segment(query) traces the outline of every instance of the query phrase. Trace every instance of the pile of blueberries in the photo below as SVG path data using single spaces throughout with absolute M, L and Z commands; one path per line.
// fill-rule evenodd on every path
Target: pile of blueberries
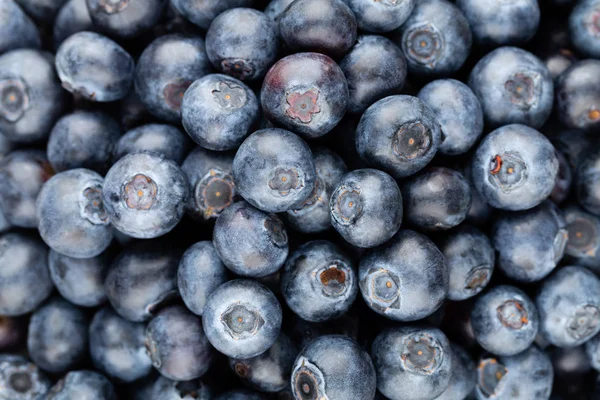
M 0 0 L 0 400 L 488 400 L 600 400 L 600 23 L 600 0 L 247 0 Z

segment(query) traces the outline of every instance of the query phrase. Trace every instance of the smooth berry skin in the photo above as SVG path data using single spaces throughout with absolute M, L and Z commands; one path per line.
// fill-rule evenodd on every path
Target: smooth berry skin
M 16 0 L 16 3 L 18 3 L 26 13 L 39 23 L 51 24 L 58 11 L 66 1 L 62 0 L 51 1 L 45 0 Z
M 425 167 L 434 157 L 441 141 L 441 131 L 435 115 L 428 106 L 416 97 L 405 95 L 388 96 L 376 102 L 367 109 L 361 118 L 356 133 L 356 148 L 361 158 L 369 164 L 382 169 L 396 178 L 403 178 L 414 174 Z
M 170 380 L 161 375 L 152 383 L 148 389 L 149 393 L 145 395 L 137 390 L 134 392 L 141 397 L 137 398 L 136 396 L 135 400 L 142 400 L 148 398 L 148 396 L 154 396 L 161 399 L 178 400 L 184 398 L 186 395 L 193 394 L 197 400 L 210 400 L 215 398 L 212 390 L 206 383 L 201 380 L 194 380 L 182 382 Z
M 271 0 L 263 11 L 266 16 L 272 21 L 277 37 L 280 37 L 279 21 L 285 10 L 294 0 Z
M 237 192 L 247 201 L 254 206 L 266 212 L 283 212 L 298 206 L 308 198 L 313 190 L 316 178 L 316 171 L 312 153 L 308 145 L 300 137 L 288 131 L 277 128 L 270 128 L 257 131 L 248 137 L 239 148 L 233 161 L 232 170 Z
M 575 186 L 577 199 L 580 205 L 587 211 L 597 216 L 600 216 L 600 182 L 597 180 L 600 172 L 600 152 L 596 149 L 591 149 L 580 161 L 576 174 Z
M 206 149 L 220 151 L 236 149 L 250 133 L 258 121 L 259 115 L 259 104 L 255 95 L 249 87 L 237 79 L 224 74 L 209 74 L 195 81 L 186 91 L 181 104 L 181 111 L 182 123 L 189 136 L 198 144 Z
M 41 47 L 40 34 L 35 24 L 23 10 L 16 1 L 9 0 L 0 0 L 0 13 L 2 17 L 0 21 L 0 54 L 19 48 L 37 48 Z
M 85 31 L 96 31 L 95 26 L 91 18 L 87 5 L 86 0 L 67 0 L 62 6 L 58 12 L 54 21 L 53 30 L 53 37 L 54 47 L 58 48 L 62 42 L 74 33 Z
M 196 315 L 202 316 L 208 297 L 216 288 L 220 286 L 228 280 L 228 270 L 221 261 L 218 254 L 212 242 L 208 241 L 202 241 L 194 244 L 185 251 L 179 263 L 177 275 L 177 280 L 179 293 L 187 308 Z
M 134 77 L 134 62 L 132 58 L 120 45 L 108 38 L 99 34 L 85 31 L 76 33 L 63 41 L 57 51 L 55 60 L 56 70 L 64 88 L 72 93 L 80 96 L 90 101 L 101 102 L 109 102 L 119 100 L 125 97 L 131 89 Z
M 557 150 L 556 153 L 559 164 L 559 168 L 553 190 L 550 196 L 550 198 L 555 204 L 560 205 L 568 198 L 571 193 L 571 190 L 573 186 L 574 174 L 565 155 L 561 151 Z
M 577 50 L 586 56 L 594 58 L 600 57 L 600 26 L 598 22 L 600 15 L 600 2 L 596 0 L 586 0 L 577 3 L 573 9 L 569 17 L 569 34 L 571 41 Z
M 409 0 L 391 1 L 387 0 L 374 2 L 369 0 L 345 0 L 346 4 L 350 7 L 356 17 L 358 28 L 363 31 L 377 33 L 381 33 L 390 32 L 400 27 L 409 17 L 417 2 L 414 0 Z
M 571 205 L 563 209 L 564 216 L 568 233 L 568 240 L 565 249 L 565 255 L 573 264 L 587 267 L 596 272 L 600 272 L 600 218 L 587 212 L 576 205 Z
M 495 251 L 489 238 L 477 228 L 464 224 L 445 235 L 438 247 L 445 257 L 449 276 L 449 286 L 448 299 L 455 301 L 465 300 L 479 294 L 488 284 L 494 270 L 495 262 Z
M 121 136 L 115 146 L 114 153 L 114 158 L 117 160 L 127 154 L 139 152 L 151 152 L 156 153 L 179 164 L 182 163 L 188 152 L 191 147 L 191 143 L 188 137 L 178 128 L 172 125 L 160 124 L 148 124 L 131 129 Z
M 414 321 L 427 317 L 439 309 L 447 296 L 449 288 L 448 268 L 443 255 L 433 242 L 423 235 L 410 230 L 403 229 L 385 245 L 370 251 L 360 260 L 358 275 L 361 293 L 368 306 L 375 312 L 395 321 Z
M 600 101 L 600 84 L 590 77 L 597 76 L 600 72 L 600 61 L 592 59 L 580 61 L 575 63 L 562 74 L 558 78 L 556 84 L 556 110 L 560 120 L 564 124 L 568 127 L 579 129 L 586 131 L 597 131 L 600 127 L 600 107 L 598 104 Z
M 202 319 L 204 330 L 209 341 L 217 350 L 229 357 L 243 359 L 255 357 L 267 351 L 276 341 L 280 332 L 282 320 L 282 312 L 280 304 L 272 292 L 263 285 L 255 281 L 247 279 L 237 279 L 225 283 L 212 292 L 205 306 Z
M 109 35 L 118 37 L 124 39 L 131 39 L 149 30 L 158 23 L 168 2 L 167 0 L 125 0 L 106 2 L 103 0 L 86 0 L 90 16 L 94 24 Z
M 7 316 L 16 316 L 23 315 L 35 310 L 52 292 L 53 286 L 48 271 L 48 264 L 47 260 L 48 250 L 44 243 L 37 238 L 21 233 L 13 233 L 9 232 L 0 235 L 0 263 L 4 266 L 0 272 L 0 315 Z
M 342 0 L 298 0 L 289 5 L 282 14 L 279 21 L 281 38 L 285 46 L 294 52 L 305 51 L 313 51 L 329 55 L 334 58 L 340 58 L 351 48 L 357 38 L 357 23 L 354 13 Z
M 426 104 L 435 114 L 440 125 L 442 138 L 438 150 L 441 154 L 450 155 L 456 155 L 465 153 L 471 149 L 483 133 L 484 124 L 482 107 L 478 99 L 470 88 L 462 82 L 452 79 L 440 79 L 431 82 L 424 86 L 418 94 L 418 98 Z
M 330 210 L 331 224 L 345 240 L 356 247 L 365 248 L 371 248 L 383 244 L 396 234 L 400 228 L 403 216 L 402 195 L 398 186 L 394 179 L 384 172 L 373 169 L 359 169 L 346 174 L 337 184 L 331 196 L 329 204 Z
M 398 46 L 389 39 L 382 36 L 372 35 L 360 35 L 356 43 L 341 61 L 340 66 L 348 82 L 349 96 L 347 111 L 351 113 L 360 114 L 376 101 L 391 95 L 399 94 L 405 83 L 407 71 L 406 59 Z M 412 0 L 408 0 L 403 3 L 412 2 Z
M 271 122 L 294 132 L 308 139 L 316 138 L 324 135 L 331 131 L 341 120 L 345 114 L 349 97 L 348 84 L 342 70 L 332 59 L 325 55 L 317 53 L 298 53 L 283 58 L 273 65 L 265 77 L 263 82 L 260 96 L 264 116 Z
M 88 348 L 88 328 L 89 322 L 84 312 L 61 298 L 54 298 L 34 312 L 29 323 L 27 342 L 27 347 L 29 355 L 36 365 L 46 371 L 57 374 L 71 369 L 80 363 L 86 355 Z
M 448 76 L 458 71 L 464 63 L 470 52 L 472 41 L 472 36 L 468 21 L 460 10 L 451 2 L 444 0 L 423 0 L 417 2 L 410 16 L 394 34 L 394 39 L 405 55 L 408 63 L 408 69 L 411 74 L 423 76 Z
M 51 388 L 46 397 L 47 400 L 69 400 L 81 395 L 83 393 L 91 400 L 115 400 L 117 397 L 112 383 L 105 377 L 97 372 L 86 370 L 80 370 L 69 372 Z
M 449 342 L 443 332 L 433 327 L 421 326 L 404 326 L 383 330 L 375 339 L 372 346 L 371 353 L 377 374 L 377 389 L 390 400 L 422 400 L 435 398 L 443 393 L 450 381 L 452 372 L 452 350 Z M 424 348 L 419 352 L 412 347 L 420 347 L 421 342 Z M 417 363 L 422 357 L 424 366 Z M 410 362 L 414 356 L 416 365 Z
M 598 371 L 600 370 L 600 336 L 596 334 L 596 336 L 589 340 L 585 344 L 585 353 L 591 365 L 591 367 Z M 586 365 L 583 362 L 582 364 Z
M 549 197 L 553 190 L 558 172 L 559 164 L 554 147 L 548 139 L 536 130 L 523 125 L 514 124 L 504 126 L 493 131 L 485 137 L 479 145 L 473 157 L 471 166 L 472 180 L 477 191 L 492 207 L 512 211 L 526 210 L 534 207 Z
M 199 27 L 204 30 L 208 30 L 212 21 L 220 14 L 229 9 L 240 7 L 251 7 L 256 2 L 253 0 L 211 0 L 199 2 L 192 0 L 172 0 L 172 6 L 188 20 Z
M 376 377 L 374 364 L 369 355 L 354 340 L 342 335 L 326 335 L 318 338 L 309 343 L 299 354 L 292 369 L 291 384 L 293 394 L 297 399 L 312 398 L 326 398 L 332 400 L 339 400 L 351 398 L 359 400 L 373 399 L 376 392 Z
M 49 390 L 51 385 L 50 381 L 38 367 L 23 356 L 9 353 L 0 354 L 0 380 L 3 390 L 3 395 L 8 399 L 26 399 L 24 400 L 43 398 Z
M 268 214 L 256 208 L 244 201 L 238 201 L 223 211 L 217 220 L 213 232 L 213 243 L 223 263 L 230 270 L 237 275 L 248 277 L 263 277 L 276 272 L 284 263 L 288 254 L 288 238 L 286 230 L 283 224 L 275 214 Z
M 468 398 L 475 388 L 477 380 L 476 365 L 470 355 L 460 346 L 454 343 L 450 343 L 452 353 L 451 370 L 451 376 L 449 384 L 443 392 L 435 400 L 455 400 Z
M 2 94 L 0 98 L 0 131 L 8 140 L 19 143 L 31 143 L 46 139 L 53 125 L 65 108 L 65 94 L 61 87 L 54 68 L 54 57 L 48 53 L 32 49 L 16 49 L 0 55 L 0 89 Z M 27 64 L 27 68 L 22 67 Z

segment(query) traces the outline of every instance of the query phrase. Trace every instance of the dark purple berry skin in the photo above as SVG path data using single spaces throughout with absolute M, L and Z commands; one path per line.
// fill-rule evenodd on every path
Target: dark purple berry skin
M 269 71 L 264 79 L 261 91 L 261 101 L 264 114 L 267 119 L 292 131 L 306 138 L 313 138 L 325 135 L 339 123 L 345 113 L 349 97 L 348 84 L 340 67 L 330 58 L 325 55 L 316 53 L 298 53 L 279 60 Z

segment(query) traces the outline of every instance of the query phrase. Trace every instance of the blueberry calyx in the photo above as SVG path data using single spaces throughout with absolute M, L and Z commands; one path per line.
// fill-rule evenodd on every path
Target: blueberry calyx
M 255 336 L 265 323 L 265 321 L 258 311 L 247 305 L 245 305 L 238 301 L 227 308 L 221 317 L 221 321 L 230 336 L 237 340 L 244 339 Z
M 82 196 L 80 200 L 80 204 L 81 214 L 93 224 L 98 225 L 107 225 L 109 222 L 108 213 L 106 212 L 102 198 L 102 189 L 100 185 L 95 185 L 88 187 L 82 192 Z
M 163 95 L 165 102 L 171 109 L 176 110 L 180 110 L 185 92 L 192 83 L 192 81 L 186 80 L 179 81 L 166 84 L 163 90 Z
M 499 188 L 503 193 L 508 193 L 522 186 L 527 181 L 527 166 L 518 153 L 507 152 L 500 155 L 495 155 L 490 161 L 488 178 L 490 183 L 494 186 Z
M 408 161 L 420 157 L 429 151 L 432 143 L 431 133 L 422 123 L 417 121 L 403 124 L 395 134 L 392 141 L 393 150 L 395 155 L 402 160 Z
M 10 122 L 17 122 L 29 108 L 30 104 L 27 86 L 21 79 L 9 79 L 0 80 L 0 117 Z
M 320 93 L 318 89 L 314 88 L 303 92 L 298 91 L 289 93 L 286 96 L 286 100 L 289 106 L 286 111 L 288 116 L 293 119 L 297 119 L 306 124 L 310 123 L 314 114 L 321 112 L 319 105 L 317 103 Z
M 215 99 L 218 104 L 223 108 L 231 108 L 235 109 L 240 108 L 246 104 L 247 98 L 245 90 L 240 86 L 232 83 L 224 82 L 217 82 L 217 88 L 211 92 Z
M 427 67 L 432 70 L 440 57 L 444 47 L 444 41 L 443 37 L 435 26 L 430 23 L 423 23 L 410 28 L 404 35 L 404 42 L 406 49 L 406 56 L 410 58 L 415 62 Z
M 416 333 L 407 336 L 403 341 L 403 349 L 401 357 L 406 369 L 419 374 L 430 375 L 436 371 L 442 362 L 444 355 L 441 345 L 436 339 L 429 335 L 420 333 Z
M 568 334 L 577 340 L 584 339 L 594 333 L 598 324 L 600 323 L 600 312 L 596 306 L 592 305 L 584 305 L 579 307 L 572 316 L 566 327 Z
M 485 396 L 489 398 L 494 396 L 504 376 L 507 374 L 508 370 L 505 366 L 501 364 L 494 358 L 482 360 L 478 367 L 478 385 Z
M 525 325 L 529 323 L 528 315 L 522 302 L 515 300 L 509 300 L 497 307 L 497 314 L 498 318 L 502 324 L 504 326 L 511 329 L 521 329 Z
M 194 195 L 196 206 L 204 212 L 204 217 L 207 219 L 220 214 L 226 208 L 233 202 L 234 194 L 234 184 L 233 179 L 230 174 L 224 172 L 218 169 L 212 169 L 195 185 Z
M 123 193 L 123 197 L 127 206 L 132 209 L 143 210 L 149 210 L 155 202 L 157 194 L 158 188 L 157 184 L 148 176 L 141 174 L 137 174 L 126 184 L 124 186 Z

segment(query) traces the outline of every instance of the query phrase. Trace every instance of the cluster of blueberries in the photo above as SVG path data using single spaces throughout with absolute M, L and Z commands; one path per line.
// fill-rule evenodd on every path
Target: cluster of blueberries
M 595 400 L 600 399 L 600 18 L 599 0 L 259 0 L 0 0 L 0 400 Z

